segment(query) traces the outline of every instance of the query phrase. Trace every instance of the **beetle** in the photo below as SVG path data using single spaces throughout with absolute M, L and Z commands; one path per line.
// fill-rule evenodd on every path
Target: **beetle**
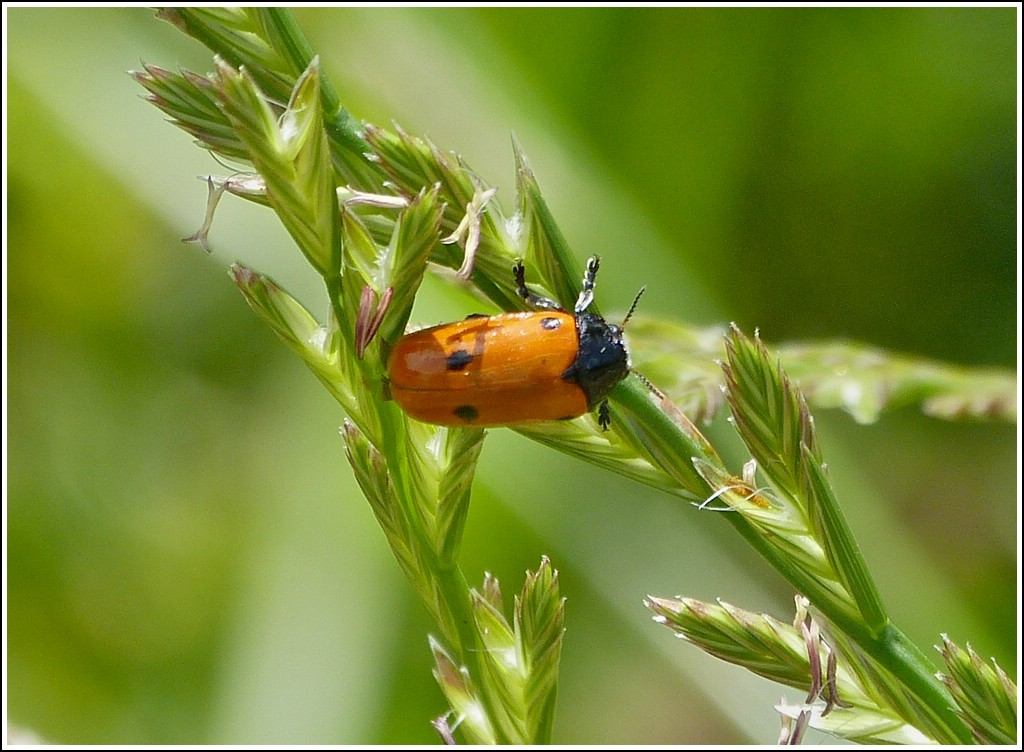
M 574 419 L 596 408 L 602 431 L 611 424 L 606 395 L 629 374 L 630 364 L 622 333 L 644 289 L 638 293 L 621 327 L 607 322 L 598 314 L 586 311 L 591 302 L 600 260 L 596 255 L 588 260 L 582 290 L 571 314 L 553 301 L 536 295 L 526 287 L 524 265 L 518 260 L 512 270 L 518 295 L 538 310 L 486 316 L 480 315 L 407 334 L 397 342 L 388 358 L 388 386 L 391 396 L 408 415 L 425 423 L 453 426 L 503 426 L 536 421 Z

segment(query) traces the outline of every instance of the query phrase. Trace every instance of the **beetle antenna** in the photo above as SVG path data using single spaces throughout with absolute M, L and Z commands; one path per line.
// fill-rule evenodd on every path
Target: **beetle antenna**
M 633 302 L 623 321 L 621 327 L 623 330 L 632 316 L 642 295 L 643 295 L 646 289 L 646 286 L 642 286 L 635 297 Z
M 666 395 L 651 382 L 645 376 L 635 369 L 631 367 L 630 372 L 640 380 L 642 384 L 658 398 L 661 399 L 666 399 Z

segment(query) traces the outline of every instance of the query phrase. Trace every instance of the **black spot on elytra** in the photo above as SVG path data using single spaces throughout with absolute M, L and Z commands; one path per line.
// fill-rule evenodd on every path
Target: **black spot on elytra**
M 458 371 L 463 369 L 473 361 L 474 357 L 471 353 L 463 349 L 459 349 L 448 355 L 445 360 L 446 364 L 446 369 L 450 371 Z
M 550 330 L 555 330 L 560 328 L 562 323 L 560 319 L 552 317 L 546 317 L 540 320 L 540 325 L 543 329 Z
M 473 406 L 468 404 L 457 407 L 452 411 L 454 415 L 464 422 L 471 423 L 478 417 L 478 410 Z

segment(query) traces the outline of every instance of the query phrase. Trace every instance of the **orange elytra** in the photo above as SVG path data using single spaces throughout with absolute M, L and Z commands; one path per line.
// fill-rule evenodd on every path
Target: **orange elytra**
M 518 261 L 513 270 L 518 294 L 539 310 L 469 318 L 407 334 L 394 347 L 388 359 L 388 386 L 391 396 L 408 415 L 426 423 L 456 426 L 501 426 L 535 421 L 572 419 L 597 408 L 602 430 L 611 423 L 606 398 L 610 390 L 630 372 L 629 358 L 622 336 L 622 327 L 607 323 L 600 315 L 585 311 L 591 303 L 599 259 L 589 259 L 581 293 L 572 314 L 565 311 L 552 301 L 535 295 L 526 288 L 524 266 Z M 635 299 L 626 322 L 637 304 Z

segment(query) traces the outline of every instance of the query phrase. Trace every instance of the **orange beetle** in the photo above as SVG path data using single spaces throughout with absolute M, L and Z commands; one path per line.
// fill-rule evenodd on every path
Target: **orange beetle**
M 611 423 L 605 395 L 630 372 L 629 357 L 622 339 L 622 327 L 609 324 L 598 314 L 585 312 L 592 299 L 599 257 L 589 259 L 582 290 L 572 314 L 560 309 L 555 302 L 534 295 L 525 286 L 525 269 L 520 261 L 513 269 L 518 294 L 541 311 L 476 316 L 404 335 L 392 350 L 388 363 L 388 384 L 391 396 L 410 417 L 432 424 L 460 426 L 496 426 L 546 420 L 573 419 L 597 407 L 602 430 Z M 637 304 L 635 299 L 626 322 Z

